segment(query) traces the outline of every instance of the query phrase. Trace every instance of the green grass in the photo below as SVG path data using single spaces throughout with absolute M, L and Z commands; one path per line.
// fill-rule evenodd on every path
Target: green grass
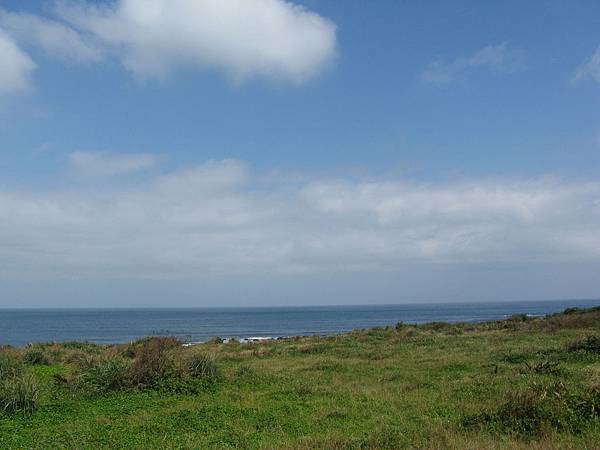
M 600 448 L 600 354 L 595 336 L 600 336 L 600 309 L 571 311 L 541 319 L 514 317 L 507 321 L 457 325 L 437 323 L 419 326 L 404 324 L 395 327 L 360 330 L 336 337 L 311 337 L 254 344 L 213 342 L 184 349 L 172 340 L 148 339 L 124 346 L 97 346 L 89 344 L 40 344 L 31 349 L 3 349 L 0 353 L 7 375 L 33 377 L 39 390 L 35 411 L 13 410 L 0 412 L 0 448 L 262 448 L 309 449 L 441 448 Z

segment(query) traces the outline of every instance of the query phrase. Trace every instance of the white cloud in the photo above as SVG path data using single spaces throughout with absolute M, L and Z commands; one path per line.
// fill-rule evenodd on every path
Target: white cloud
M 242 161 L 224 160 L 159 175 L 134 188 L 119 186 L 114 178 L 101 189 L 90 190 L 21 192 L 0 188 L 0 277 L 60 277 L 195 278 L 215 274 L 284 274 L 395 270 L 408 264 L 425 267 L 437 264 L 504 263 L 513 264 L 600 261 L 600 183 L 543 178 L 525 180 L 485 179 L 431 184 L 397 180 L 320 179 L 289 183 L 283 178 L 275 180 L 252 173 Z
M 483 48 L 468 57 L 460 57 L 452 61 L 436 60 L 431 63 L 422 74 L 422 79 L 427 82 L 434 84 L 441 85 L 453 83 L 472 70 L 482 68 L 506 72 L 512 72 L 521 66 L 524 56 L 522 51 L 511 48 L 507 42 L 503 42 L 497 45 L 491 45 Z
M 587 78 L 590 78 L 599 83 L 600 83 L 600 44 L 595 52 L 577 69 L 573 77 L 573 81 L 576 81 Z
M 77 171 L 86 176 L 107 176 L 127 174 L 149 169 L 156 166 L 160 161 L 160 156 L 148 153 L 135 153 L 129 154 L 101 152 L 87 152 L 77 151 L 69 154 L 69 162 Z
M 302 7 L 284 0 L 119 0 L 105 4 L 63 2 L 59 9 L 61 17 L 82 32 L 91 34 L 118 55 L 125 67 L 139 78 L 164 79 L 180 69 L 215 69 L 223 71 L 238 82 L 251 78 L 262 77 L 299 83 L 313 77 L 333 60 L 336 47 L 336 27 L 332 22 Z
M 87 40 L 80 33 L 61 23 L 29 14 L 11 12 L 0 9 L 0 24 L 16 41 L 39 46 L 49 55 L 58 57 L 68 62 L 76 62 L 83 63 L 98 62 L 103 56 L 98 46 Z
M 31 76 L 36 66 L 29 56 L 21 49 L 18 46 L 12 38 L 0 27 L 0 94 L 6 94 L 23 92 L 29 90 L 31 86 Z

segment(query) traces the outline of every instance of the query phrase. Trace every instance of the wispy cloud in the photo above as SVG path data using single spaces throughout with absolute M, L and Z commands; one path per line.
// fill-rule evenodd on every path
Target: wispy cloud
M 550 178 L 520 179 L 477 179 L 431 184 L 401 180 L 334 178 L 312 179 L 308 173 L 304 181 L 273 180 L 254 173 L 242 162 L 224 159 L 152 177 L 134 188 L 121 186 L 116 178 L 93 190 L 21 192 L 0 188 L 0 277 L 122 277 L 134 278 L 193 277 L 210 274 L 313 273 L 394 270 L 407 264 L 540 263 L 599 261 L 600 255 L 600 183 Z M 132 171 L 150 162 L 107 163 L 113 172 Z M 19 268 L 28 267 L 26 274 Z
M 465 76 L 471 71 L 479 69 L 485 69 L 506 72 L 513 72 L 522 66 L 524 58 L 523 51 L 513 48 L 506 41 L 496 45 L 492 45 L 484 47 L 468 57 L 459 57 L 451 61 L 446 61 L 439 59 L 432 62 L 425 70 L 422 75 L 423 80 L 432 84 L 440 85 L 444 85 L 453 83 Z
M 133 153 L 129 154 L 104 152 L 87 152 L 77 151 L 71 153 L 68 159 L 71 166 L 84 176 L 108 176 L 129 174 L 149 169 L 158 165 L 162 158 L 154 154 L 148 153 Z
M 0 9 L 0 26 L 18 42 L 39 47 L 49 56 L 59 58 L 70 63 L 88 63 L 97 62 L 102 59 L 102 51 L 100 46 L 67 25 L 53 20 L 43 18 L 32 14 L 16 13 Z
M 0 94 L 10 94 L 28 91 L 31 87 L 31 76 L 37 65 L 32 60 L 0 26 Z
M 596 82 L 600 83 L 600 44 L 594 53 L 579 67 L 578 67 L 573 76 L 572 81 L 577 81 L 583 79 L 590 78 Z

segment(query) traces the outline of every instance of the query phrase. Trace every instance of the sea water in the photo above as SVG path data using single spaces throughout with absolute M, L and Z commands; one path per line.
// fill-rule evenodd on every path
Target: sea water
M 237 308 L 185 308 L 137 309 L 0 309 L 0 345 L 22 346 L 34 342 L 87 341 L 99 343 L 125 343 L 145 336 L 160 335 L 176 336 L 186 342 L 201 342 L 215 336 L 240 339 L 254 337 L 281 337 L 318 334 L 327 335 L 349 331 L 355 329 L 382 326 L 392 326 L 401 321 L 408 323 L 422 323 L 434 321 L 463 322 L 474 322 L 501 319 L 513 314 L 529 314 L 535 316 L 558 312 L 570 307 L 587 307 L 600 305 L 600 300 L 562 300 L 554 301 L 484 303 L 434 303 L 383 305 Z

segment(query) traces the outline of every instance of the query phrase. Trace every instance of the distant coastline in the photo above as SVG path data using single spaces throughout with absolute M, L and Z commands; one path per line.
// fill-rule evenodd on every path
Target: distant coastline
M 478 322 L 503 319 L 514 314 L 526 314 L 537 316 L 558 312 L 570 307 L 592 307 L 600 304 L 600 300 L 590 299 L 567 300 L 536 301 L 534 302 L 444 303 L 291 307 L 208 308 L 132 309 L 38 309 L 6 310 L 0 311 L 0 345 L 23 346 L 33 342 L 85 341 L 103 344 L 124 343 L 149 336 L 167 335 L 176 337 L 185 342 L 205 342 L 214 337 L 241 340 L 252 338 L 273 339 L 293 336 L 332 335 L 359 329 L 393 325 L 398 322 L 413 323 L 442 322 Z

